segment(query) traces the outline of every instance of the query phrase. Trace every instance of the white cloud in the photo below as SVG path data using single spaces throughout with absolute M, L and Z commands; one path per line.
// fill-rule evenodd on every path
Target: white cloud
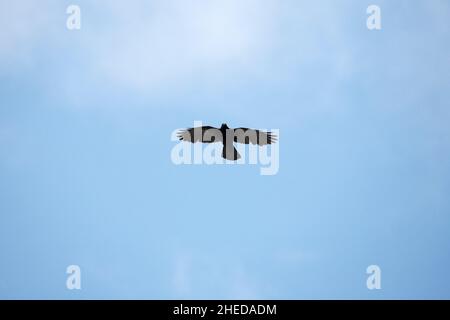
M 258 56 L 262 55 L 270 45 L 271 15 L 273 11 L 271 2 L 229 0 L 225 1 L 185 1 L 177 0 L 156 2 L 152 4 L 142 0 L 129 2 L 105 2 L 103 11 L 107 16 L 108 28 L 97 26 L 96 30 L 89 30 L 90 37 L 88 41 L 95 57 L 95 62 L 99 72 L 120 84 L 147 90 L 156 87 L 164 87 L 171 83 L 188 83 L 191 76 L 197 74 L 206 74 L 211 77 L 218 73 L 225 72 L 230 68 L 240 70 L 252 67 Z
M 144 97 L 168 98 L 191 86 L 207 91 L 209 84 L 218 100 L 228 112 L 253 119 L 262 99 L 270 108 L 304 110 L 327 110 L 335 108 L 337 99 L 341 96 L 342 83 L 371 68 L 372 59 L 382 59 L 370 51 L 372 44 L 363 38 L 370 33 L 365 28 L 366 8 L 356 9 L 356 1 L 347 1 L 341 4 L 328 0 L 323 0 L 318 3 L 309 1 L 243 0 L 181 0 L 79 1 L 82 12 L 82 30 L 70 32 L 66 28 L 66 4 L 53 0 L 38 1 L 22 0 L 18 1 L 1 1 L 0 6 L 0 70 L 8 68 L 12 74 L 24 66 L 36 64 L 38 73 L 28 74 L 52 100 L 71 105 L 106 105 L 104 97 L 115 96 L 118 89 L 129 95 L 130 91 Z M 427 5 L 428 17 L 433 18 L 435 31 L 427 39 L 435 37 L 431 44 L 440 43 L 449 30 L 444 18 L 450 7 L 442 1 Z M 399 45 L 395 52 L 378 50 L 396 58 L 402 47 L 406 54 L 392 69 L 402 76 L 407 72 L 413 73 L 418 68 L 404 68 L 406 58 L 414 62 L 418 53 L 409 56 L 410 47 Z M 298 121 L 289 113 L 278 112 L 276 117 L 285 117 L 286 121 Z M 388 33 L 398 36 L 398 30 L 384 30 L 380 42 Z M 407 37 L 399 37 L 398 43 L 412 41 Z M 423 63 L 422 67 L 427 73 L 429 63 Z M 248 89 L 249 95 L 243 95 L 238 91 Z M 315 107 L 297 107 L 300 99 L 305 106 Z M 280 107 L 277 99 L 285 99 Z M 39 69 L 41 61 L 47 64 Z M 427 77 L 415 77 L 420 81 Z M 289 88 L 294 82 L 297 88 Z M 428 76 L 432 80 L 440 78 Z
M 13 65 L 15 67 L 25 64 L 25 65 L 33 64 L 33 52 L 38 42 L 49 36 L 50 26 L 54 23 L 52 19 L 55 7 L 53 1 L 30 1 L 25 0 L 21 1 L 0 1 L 0 68 Z
M 175 295 L 185 297 L 191 294 L 191 269 L 192 259 L 190 255 L 185 253 L 180 253 L 175 256 L 174 270 L 173 272 L 172 283 Z
M 242 259 L 237 259 L 232 255 L 217 254 L 217 252 L 204 252 L 196 250 L 183 250 L 185 251 L 175 253 L 173 267 L 171 276 L 172 290 L 172 297 L 179 298 L 203 298 L 207 297 L 212 298 L 255 299 L 259 294 L 257 288 L 256 283 L 247 269 Z

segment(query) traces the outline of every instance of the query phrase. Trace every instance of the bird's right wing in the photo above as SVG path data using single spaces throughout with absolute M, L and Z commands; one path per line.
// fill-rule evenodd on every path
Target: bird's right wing
M 235 128 L 234 131 L 234 141 L 240 143 L 246 144 L 250 144 L 264 145 L 271 144 L 277 142 L 277 136 L 271 132 L 267 132 L 259 130 L 246 128 Z
M 210 143 L 223 141 L 222 132 L 217 128 L 209 126 L 203 126 L 201 127 L 189 128 L 184 130 L 180 130 L 177 135 L 180 140 L 194 143 L 197 142 Z

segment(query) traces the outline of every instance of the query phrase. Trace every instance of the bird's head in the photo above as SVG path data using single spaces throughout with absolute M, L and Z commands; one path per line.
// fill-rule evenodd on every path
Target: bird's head
M 229 128 L 226 123 L 224 123 L 221 125 L 221 129 L 229 129 Z

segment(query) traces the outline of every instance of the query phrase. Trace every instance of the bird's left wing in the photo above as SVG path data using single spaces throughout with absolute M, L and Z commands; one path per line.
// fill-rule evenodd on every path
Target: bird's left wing
M 249 143 L 253 144 L 264 145 L 275 143 L 277 140 L 277 136 L 270 132 L 266 132 L 254 129 L 244 128 L 234 128 L 234 141 L 240 143 L 249 144 Z
M 194 143 L 197 142 L 210 143 L 223 141 L 222 135 L 221 131 L 217 128 L 209 126 L 204 126 L 200 127 L 190 128 L 184 130 L 180 130 L 177 134 L 178 138 L 183 141 L 186 141 Z

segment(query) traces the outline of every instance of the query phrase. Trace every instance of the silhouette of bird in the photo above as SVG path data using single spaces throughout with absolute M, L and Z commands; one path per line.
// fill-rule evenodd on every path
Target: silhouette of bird
M 237 160 L 241 158 L 241 156 L 235 148 L 233 142 L 248 144 L 256 144 L 260 146 L 271 144 L 277 142 L 277 136 L 270 132 L 266 132 L 254 129 L 244 128 L 242 127 L 233 129 L 228 127 L 226 123 L 223 123 L 220 128 L 217 128 L 209 126 L 205 126 L 190 128 L 184 130 L 180 130 L 177 135 L 180 140 L 194 143 L 198 142 L 209 143 L 221 142 L 223 144 L 222 157 L 228 160 Z

